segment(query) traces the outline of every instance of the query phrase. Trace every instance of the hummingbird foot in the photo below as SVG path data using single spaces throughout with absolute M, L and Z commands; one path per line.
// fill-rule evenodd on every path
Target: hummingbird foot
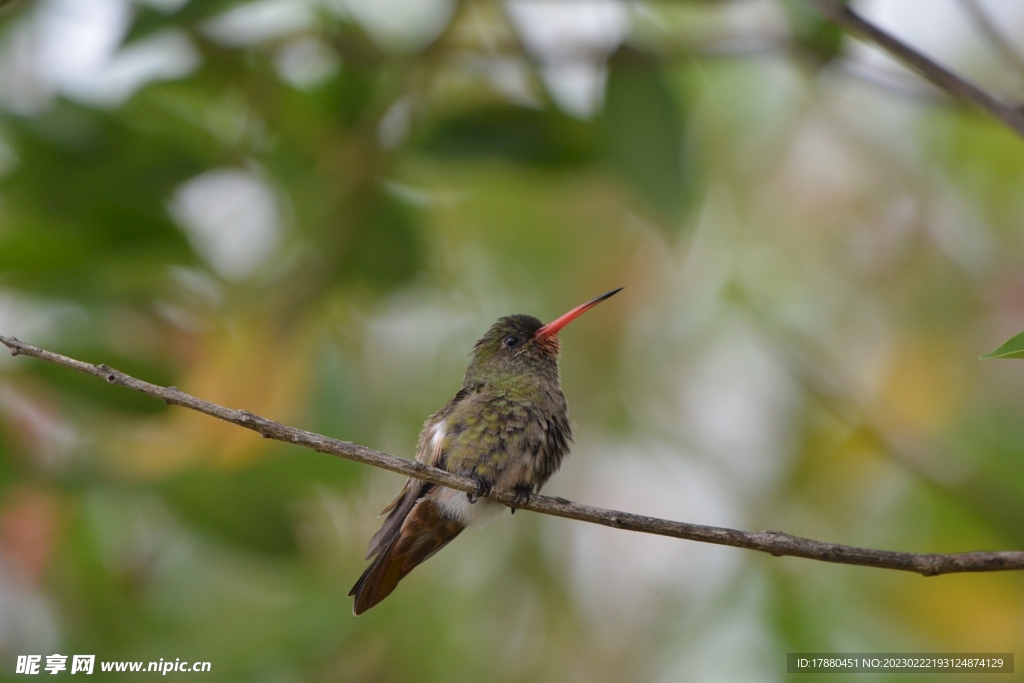
M 511 508 L 511 513 L 514 514 L 519 507 L 529 502 L 533 492 L 531 485 L 518 485 L 513 488 L 513 498 Z
M 491 492 L 493 484 L 482 476 L 473 476 L 473 478 L 477 484 L 477 490 L 473 493 L 467 493 L 467 498 L 470 504 L 474 504 L 479 498 L 486 497 Z

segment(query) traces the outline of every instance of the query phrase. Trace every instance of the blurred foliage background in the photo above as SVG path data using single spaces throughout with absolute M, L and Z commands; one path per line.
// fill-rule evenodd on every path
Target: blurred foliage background
M 578 430 L 574 454 L 545 491 L 600 506 L 749 530 L 778 529 L 819 539 L 912 552 L 1024 548 L 1024 364 L 976 359 L 1024 327 L 1024 143 L 988 116 L 954 104 L 873 49 L 845 38 L 800 0 L 621 2 L 613 0 L 17 0 L 0 7 L 0 333 L 309 429 L 411 458 L 421 422 L 457 391 L 472 343 L 497 316 L 523 311 L 547 319 L 620 284 L 628 289 L 563 332 L 563 383 Z M 346 593 L 359 574 L 376 515 L 401 484 L 399 476 L 259 439 L 248 432 L 43 363 L 3 355 L 0 371 L 0 679 L 12 678 L 16 654 L 92 653 L 102 660 L 206 659 L 221 681 L 781 681 L 787 651 L 1000 652 L 1024 643 L 1024 578 L 1018 573 L 930 577 L 791 559 L 631 534 L 525 513 L 467 534 L 408 578 L 382 606 L 355 620 Z M 868 16 L 1008 100 L 1024 100 L 1024 75 L 957 0 L 874 0 L 857 3 Z M 1024 49 L 1024 4 L 981 3 L 1012 48 Z

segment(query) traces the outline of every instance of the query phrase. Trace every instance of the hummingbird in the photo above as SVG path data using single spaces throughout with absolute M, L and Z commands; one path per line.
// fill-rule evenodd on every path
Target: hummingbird
M 411 570 L 435 554 L 468 527 L 489 521 L 502 512 L 503 504 L 485 498 L 493 488 L 514 492 L 513 513 L 557 471 L 572 442 L 572 428 L 567 415 L 567 404 L 560 385 L 558 358 L 560 348 L 559 331 L 588 310 L 621 291 L 621 287 L 582 304 L 546 325 L 533 316 L 518 314 L 499 318 L 476 343 L 460 390 L 448 404 L 427 419 L 417 442 L 416 461 L 476 480 L 477 490 L 471 494 L 411 478 L 394 500 L 380 513 L 388 516 L 370 542 L 366 559 L 375 558 L 348 594 L 354 597 L 353 613 L 358 616 L 385 599 Z

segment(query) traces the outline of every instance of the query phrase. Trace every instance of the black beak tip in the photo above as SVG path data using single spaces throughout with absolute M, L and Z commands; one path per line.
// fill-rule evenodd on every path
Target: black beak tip
M 596 301 L 600 302 L 605 300 L 613 296 L 623 290 L 625 286 L 619 287 L 608 292 L 598 297 Z

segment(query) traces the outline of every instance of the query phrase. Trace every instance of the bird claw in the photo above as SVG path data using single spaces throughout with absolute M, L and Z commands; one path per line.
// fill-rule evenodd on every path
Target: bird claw
M 532 495 L 532 487 L 528 486 L 518 486 L 513 489 L 514 494 L 511 504 L 511 513 L 514 514 L 518 508 L 527 503 L 528 503 Z
M 476 476 L 478 477 L 473 477 L 477 484 L 477 488 L 475 492 L 466 494 L 470 504 L 475 504 L 479 498 L 486 497 L 491 492 L 492 484 L 482 477 Z

